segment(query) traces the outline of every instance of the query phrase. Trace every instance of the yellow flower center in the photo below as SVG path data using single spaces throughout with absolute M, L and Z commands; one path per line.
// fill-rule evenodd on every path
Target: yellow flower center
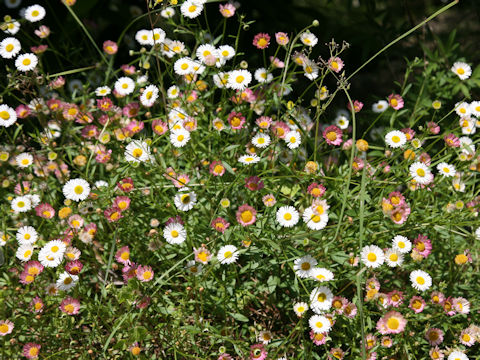
M 392 141 L 395 143 L 401 142 L 400 141 L 400 137 L 395 135 L 395 136 L 392 137 Z
M 39 16 L 39 11 L 38 10 L 34 10 L 31 14 L 34 18 L 35 17 Z
M 73 281 L 71 277 L 67 277 L 66 279 L 65 277 L 64 284 L 68 285 L 69 284 L 73 282 L 71 281 Z
M 285 213 L 287 214 L 284 214 L 283 218 L 287 221 L 291 220 L 292 219 L 292 215 L 289 213 Z
M 177 230 L 173 230 L 171 233 L 171 236 L 175 238 L 177 238 L 179 236 L 179 232 Z
M 56 253 L 59 249 L 59 247 L 55 245 L 55 247 L 54 245 L 51 249 L 52 252 Z
M 316 215 L 312 215 L 311 220 L 312 221 L 316 223 L 317 223 L 321 220 L 320 216 Z
M 12 44 L 8 44 L 5 48 L 7 52 L 11 52 L 14 48 L 14 45 Z
M 128 260 L 129 258 L 129 252 L 123 252 L 120 257 L 122 260 Z
M 249 210 L 245 210 L 247 211 L 243 211 L 240 216 L 243 222 L 247 223 L 251 221 L 253 219 L 253 215 L 251 211 Z
M 191 5 L 188 9 L 189 12 L 194 12 L 196 10 L 197 6 L 193 5 Z
M 387 320 L 387 327 L 390 329 L 395 330 L 399 328 L 400 323 L 398 319 L 392 317 Z
M 38 302 L 37 301 L 34 305 L 35 310 L 40 310 L 42 307 L 42 303 Z
M 132 153 L 132 155 L 136 158 L 140 157 L 141 155 L 142 157 L 143 151 L 143 150 L 139 148 L 135 148 Z
M 412 307 L 415 309 L 420 309 L 422 305 L 422 302 L 418 300 L 414 300 L 412 304 Z
M 203 251 L 199 253 L 198 252 L 197 256 L 200 261 L 205 262 L 207 261 L 208 255 L 206 252 Z
M 6 120 L 10 119 L 10 115 L 9 112 L 5 111 L 1 111 L 0 114 L 0 118 L 4 119 L 2 120 Z
M 241 83 L 245 80 L 244 76 L 240 75 L 238 76 L 237 76 L 235 80 L 236 80 L 236 82 L 240 84 Z
M 182 141 L 184 140 L 184 135 L 179 135 L 178 137 L 177 135 L 177 140 L 181 142 Z
M 231 258 L 233 254 L 231 251 L 227 251 L 224 253 L 224 257 L 227 258 Z
M 326 294 L 325 293 L 321 293 L 317 296 L 317 300 L 320 302 L 324 302 L 327 298 Z
M 462 68 L 459 68 L 458 67 L 457 72 L 459 75 L 463 75 L 465 72 L 466 71 Z
M 260 40 L 258 42 L 258 46 L 262 47 L 267 46 L 268 43 L 266 39 L 264 38 L 260 38 Z
M 423 277 L 419 276 L 416 278 L 416 282 L 421 285 L 425 284 L 425 279 Z
M 73 313 L 75 309 L 73 305 L 74 304 L 68 304 L 64 306 L 64 310 L 69 313 Z
M 184 204 L 188 204 L 190 201 L 190 196 L 189 194 L 185 194 L 181 196 L 181 202 Z
M 123 89 L 127 89 L 128 88 L 128 84 L 127 83 L 123 83 L 122 86 Z
M 369 253 L 367 257 L 368 261 L 372 262 L 376 261 L 377 257 L 376 254 L 372 253 Z
M 337 134 L 335 133 L 337 132 L 331 131 L 326 134 L 327 139 L 331 141 L 335 141 L 337 138 Z
M 149 271 L 145 271 L 143 274 L 143 279 L 147 280 L 151 278 L 152 277 L 152 273 Z
M 394 253 L 392 254 L 390 254 L 389 258 L 391 261 L 396 262 L 398 259 L 398 255 Z
M 29 355 L 32 356 L 37 356 L 39 352 L 39 351 L 37 347 L 33 347 L 29 349 Z
M 323 327 L 323 323 L 319 321 L 317 322 L 315 323 L 317 324 L 315 324 L 317 328 L 321 329 Z
M 22 62 L 23 65 L 27 66 L 31 64 L 31 60 L 29 58 L 25 58 Z
M 416 172 L 418 176 L 423 177 L 426 175 L 425 170 L 421 168 L 418 168 Z
M 8 332 L 9 328 L 10 327 L 6 324 L 1 324 L 0 327 L 0 333 L 5 334 Z

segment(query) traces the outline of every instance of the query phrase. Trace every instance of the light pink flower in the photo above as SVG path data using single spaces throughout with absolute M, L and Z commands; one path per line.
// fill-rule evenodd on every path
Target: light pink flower
M 61 311 L 67 314 L 68 315 L 74 315 L 78 314 L 80 308 L 80 304 L 79 300 L 71 297 L 66 297 L 68 298 L 63 299 L 59 307 Z
M 341 144 L 343 140 L 342 139 L 342 133 L 341 129 L 334 125 L 331 125 L 326 128 L 323 132 L 323 138 L 326 140 L 327 144 L 337 146 Z
M 404 107 L 404 101 L 401 95 L 397 94 L 390 94 L 388 98 L 388 102 L 390 106 L 391 107 L 395 110 L 398 110 Z
M 234 16 L 236 9 L 234 5 L 230 3 L 228 3 L 224 5 L 220 4 L 219 6 L 219 10 L 223 17 L 228 18 Z
M 266 33 L 259 33 L 254 37 L 253 41 L 253 45 L 259 49 L 267 49 L 270 43 L 270 36 Z
M 376 329 L 383 335 L 388 334 L 396 334 L 400 333 L 404 331 L 407 323 L 407 321 L 402 314 L 396 311 L 390 311 L 383 316 L 377 323 Z
M 277 32 L 276 34 L 275 32 L 275 37 L 277 44 L 283 46 L 287 44 L 288 44 L 289 40 L 288 34 L 287 34 L 283 32 Z
M 247 226 L 252 224 L 255 223 L 256 219 L 256 215 L 257 211 L 252 207 L 247 204 L 243 204 L 245 205 L 240 206 L 237 211 L 236 214 L 236 218 L 239 223 L 243 226 Z

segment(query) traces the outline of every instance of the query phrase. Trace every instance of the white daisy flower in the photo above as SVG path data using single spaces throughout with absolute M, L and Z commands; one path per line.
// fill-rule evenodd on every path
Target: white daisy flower
M 187 233 L 184 227 L 181 223 L 173 222 L 166 226 L 163 231 L 163 235 L 166 240 L 169 244 L 179 244 L 183 243 L 186 239 Z
M 121 77 L 115 82 L 114 87 L 116 92 L 120 95 L 125 96 L 130 94 L 134 92 L 135 87 L 135 83 L 131 78 L 127 77 Z
M 385 139 L 386 144 L 391 147 L 394 148 L 399 148 L 403 146 L 407 141 L 406 135 L 402 132 L 398 130 L 393 130 L 386 134 Z
M 31 154 L 27 153 L 22 153 L 18 155 L 17 155 L 15 159 L 16 163 L 17 166 L 21 168 L 26 168 L 30 166 L 33 162 L 33 157 Z
M 162 17 L 168 19 L 168 18 L 172 18 L 175 14 L 175 10 L 171 7 L 167 7 L 163 9 L 160 14 Z
M 310 307 L 314 312 L 319 313 L 329 310 L 331 308 L 333 299 L 333 294 L 329 288 L 325 286 L 321 286 L 313 289 L 310 295 Z
M 226 61 L 234 57 L 235 55 L 235 49 L 232 47 L 228 45 L 223 45 L 218 48 L 218 54 L 221 58 L 222 59 Z
M 34 248 L 33 247 L 31 244 L 23 244 L 21 245 L 20 245 L 16 252 L 16 256 L 20 261 L 24 262 L 28 261 L 32 257 Z
M 348 128 L 349 123 L 349 119 L 346 117 L 342 115 L 340 115 L 335 118 L 335 123 L 340 129 L 344 130 Z
M 426 184 L 430 183 L 433 179 L 433 177 L 429 168 L 424 163 L 420 162 L 415 162 L 410 166 L 409 170 L 410 174 L 417 183 L 422 184 Z
M 147 30 L 143 29 L 136 32 L 135 39 L 140 45 L 150 45 L 150 30 Z
M 362 262 L 368 267 L 375 268 L 376 268 L 380 266 L 384 263 L 385 258 L 384 253 L 382 249 L 375 245 L 364 246 L 360 254 Z
M 50 255 L 56 257 L 63 258 L 63 256 L 66 250 L 66 246 L 64 242 L 60 240 L 52 240 L 47 243 L 44 246 L 40 251 L 44 251 Z
M 301 143 L 301 134 L 297 131 L 291 131 L 287 133 L 284 139 L 284 140 L 287 144 L 287 147 L 290 149 L 295 149 L 299 147 Z
M 464 182 L 463 182 L 458 178 L 454 178 L 452 181 L 452 185 L 455 191 L 462 192 L 466 191 L 465 190 L 465 186 L 466 186 Z
M 300 39 L 304 45 L 311 47 L 315 46 L 318 42 L 318 38 L 313 34 L 309 32 L 305 32 L 301 34 Z
M 19 53 L 21 49 L 21 45 L 20 43 L 16 38 L 12 37 L 7 37 L 0 42 L 0 57 L 8 59 L 13 58 Z
M 213 75 L 213 80 L 215 85 L 219 88 L 224 88 L 229 86 L 228 83 L 229 73 L 222 72 L 218 72 L 220 73 Z
M 20 23 L 14 19 L 11 19 L 10 21 L 6 23 L 6 27 L 4 31 L 4 32 L 8 34 L 15 35 L 20 29 Z
M 260 83 L 270 83 L 273 79 L 273 75 L 267 71 L 268 70 L 264 68 L 260 68 L 256 70 L 254 74 L 254 78 Z
M 456 173 L 455 167 L 452 165 L 444 162 L 437 164 L 437 169 L 441 175 L 442 175 L 445 177 L 453 177 Z
M 303 66 L 304 74 L 308 79 L 313 81 L 314 80 L 318 77 L 319 73 L 319 67 L 312 61 L 308 59 L 305 59 Z
M 104 86 L 96 88 L 95 92 L 96 96 L 106 96 L 110 94 L 111 93 L 111 89 L 107 86 Z
M 451 70 L 453 72 L 462 80 L 466 80 L 467 79 L 471 76 L 472 72 L 472 71 L 471 67 L 467 64 L 463 62 L 455 62 L 452 67 Z
M 32 53 L 27 53 L 18 56 L 15 62 L 15 66 L 19 71 L 26 72 L 34 69 L 38 63 L 38 59 L 36 55 Z
M 154 28 L 153 30 L 149 32 L 149 45 L 153 46 L 154 45 L 162 43 L 165 39 L 166 38 L 166 34 L 164 30 L 160 28 Z
M 469 104 L 466 102 L 462 102 L 460 103 L 456 103 L 455 106 L 455 112 L 456 112 L 458 116 L 463 117 L 461 118 L 470 116 L 471 112 L 471 108 Z
M 170 86 L 167 90 L 167 97 L 170 99 L 174 99 L 178 97 L 180 92 L 180 90 L 178 86 L 174 85 L 172 86 Z
M 385 252 L 385 260 L 386 264 L 390 267 L 394 267 L 401 266 L 403 262 L 403 253 L 398 250 L 399 249 L 393 248 L 395 249 L 387 249 Z
M 267 344 L 271 342 L 272 338 L 272 333 L 269 331 L 261 331 L 258 335 L 257 339 L 258 339 L 259 342 L 261 342 L 266 345 Z
M 147 143 L 142 141 L 136 140 L 131 141 L 126 147 L 125 152 L 125 157 L 126 161 L 136 163 L 145 162 L 149 160 L 151 156 L 149 147 Z
M 469 360 L 468 356 L 462 352 L 458 350 L 454 350 L 454 351 L 450 353 L 447 360 Z
M 26 196 L 19 196 L 21 197 L 14 198 L 11 203 L 11 207 L 13 211 L 17 213 L 20 212 L 26 212 L 30 210 L 32 206 L 30 199 Z
M 417 138 L 414 138 L 411 140 L 411 144 L 414 149 L 418 149 L 422 147 L 423 144 L 422 140 L 421 140 Z
M 294 311 L 298 317 L 301 317 L 309 308 L 307 303 L 303 302 L 297 302 L 299 303 L 295 303 L 293 307 Z
M 282 206 L 277 210 L 276 215 L 276 219 L 279 224 L 284 227 L 292 227 L 298 223 L 299 219 L 299 214 L 297 210 L 292 206 Z
M 158 98 L 159 90 L 157 86 L 153 85 L 148 85 L 145 89 L 140 97 L 140 101 L 145 107 L 149 107 L 153 106 L 155 102 Z
M 431 287 L 432 283 L 432 279 L 430 275 L 424 271 L 420 270 L 415 270 L 410 273 L 410 280 L 414 288 L 420 291 L 425 291 Z
M 203 9 L 203 4 L 201 1 L 195 0 L 187 0 L 181 5 L 180 10 L 182 14 L 182 15 L 191 19 L 198 17 L 201 13 Z
M 260 133 L 260 132 L 253 137 L 251 141 L 254 146 L 258 148 L 265 148 L 270 144 L 271 140 L 269 135 L 264 133 Z
M 218 250 L 217 258 L 221 264 L 230 264 L 236 262 L 239 256 L 237 249 L 238 248 L 233 245 L 226 245 L 222 247 L 221 247 L 219 251 Z
M 32 22 L 36 22 L 41 20 L 45 17 L 46 13 L 45 9 L 41 6 L 37 4 L 30 6 L 25 9 L 24 18 L 29 21 Z
M 37 241 L 38 237 L 38 235 L 34 227 L 30 226 L 23 226 L 18 229 L 16 234 L 16 238 L 20 245 L 27 244 L 33 244 Z
M 328 213 L 322 209 L 322 213 L 321 214 L 316 211 L 313 210 L 312 207 L 307 207 L 309 208 L 306 208 L 302 216 L 303 220 L 309 229 L 316 230 L 320 230 L 326 227 L 327 223 L 328 223 L 329 217 Z
M 61 274 L 60 275 L 56 283 L 56 285 L 58 289 L 63 291 L 67 291 L 74 287 L 77 283 L 79 279 L 80 278 L 76 275 L 72 275 L 65 271 Z
M 58 266 L 62 261 L 62 257 L 54 256 L 45 248 L 42 248 L 39 253 L 38 255 L 38 259 L 43 266 L 46 267 L 54 268 Z
M 392 240 L 392 248 L 397 249 L 400 253 L 405 254 L 410 252 L 412 248 L 412 244 L 410 240 L 406 237 L 401 235 L 396 235 Z
M 198 263 L 194 260 L 189 260 L 191 261 L 188 261 L 185 267 L 185 269 L 187 269 L 189 273 L 196 276 L 200 275 L 201 271 L 202 271 L 203 267 L 202 263 Z
M 243 155 L 237 160 L 241 163 L 246 165 L 251 164 L 257 163 L 260 161 L 260 157 L 259 157 L 255 154 Z
M 327 269 L 323 268 L 313 268 L 310 272 L 310 277 L 315 280 L 321 282 L 326 282 L 332 280 L 333 280 L 334 276 L 333 272 Z
M 62 190 L 65 197 L 68 199 L 75 201 L 81 201 L 85 200 L 88 196 L 90 192 L 90 186 L 86 180 L 79 178 L 69 180 L 64 186 Z
M 217 49 L 213 45 L 209 44 L 202 44 L 197 48 L 196 53 L 197 58 L 204 64 L 208 56 L 214 56 L 212 57 L 217 58 L 219 57 Z
M 474 116 L 478 118 L 480 117 L 480 101 L 474 101 L 470 103 L 469 107 L 470 113 Z
M 102 187 L 108 187 L 108 182 L 101 180 L 99 180 L 94 183 L 94 184 L 97 189 L 98 189 Z
M 318 263 L 316 259 L 309 255 L 305 256 L 295 260 L 293 268 L 297 276 L 301 278 L 306 278 L 310 277 L 311 273 L 311 271 Z
M 32 207 L 36 207 L 40 202 L 40 196 L 36 194 L 27 194 L 29 195 L 25 195 L 30 201 Z
M 328 332 L 331 328 L 331 324 L 329 319 L 327 317 L 320 315 L 313 315 L 309 320 L 309 325 L 311 329 L 314 333 L 324 333 Z
M 181 211 L 187 211 L 193 208 L 196 203 L 197 198 L 196 193 L 192 191 L 188 192 L 188 188 L 185 187 L 175 195 L 174 202 L 176 207 Z
M 247 70 L 241 69 L 243 70 L 234 70 L 229 72 L 228 81 L 228 87 L 235 90 L 245 90 L 248 86 L 250 83 L 252 79 L 252 77 L 251 73 Z
M 4 104 L 3 104 L 1 105 L 0 106 L 0 126 L 7 127 L 8 127 L 15 123 L 17 119 L 17 115 L 15 110 L 9 106 Z
M 379 101 L 373 104 L 372 107 L 372 111 L 375 113 L 381 113 L 385 111 L 388 107 L 389 105 L 387 101 L 385 100 L 379 100 Z
M 174 70 L 177 75 L 185 75 L 189 74 L 193 72 L 193 60 L 188 57 L 184 57 L 175 61 L 174 66 Z
M 463 136 L 459 138 L 460 144 L 460 148 L 463 153 L 470 154 L 474 154 L 476 149 L 474 144 L 473 143 L 472 139 L 466 136 Z
M 190 132 L 182 128 L 179 129 L 171 131 L 170 136 L 170 140 L 173 146 L 177 148 L 183 147 L 184 146 L 189 142 L 190 138 Z

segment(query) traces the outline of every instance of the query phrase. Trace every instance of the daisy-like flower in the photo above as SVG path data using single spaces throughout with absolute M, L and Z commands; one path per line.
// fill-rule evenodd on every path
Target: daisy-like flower
M 32 22 L 36 22 L 41 20 L 45 17 L 46 13 L 45 9 L 41 6 L 37 4 L 28 7 L 25 9 L 24 18 L 29 21 Z
M 130 262 L 130 251 L 128 246 L 124 246 L 118 250 L 115 255 L 115 257 L 116 261 L 124 265 L 128 265 Z
M 65 197 L 70 200 L 77 201 L 82 201 L 86 199 L 90 193 L 90 186 L 86 180 L 79 178 L 69 180 L 64 186 L 62 190 Z
M 107 86 L 104 86 L 96 88 L 95 92 L 96 96 L 102 97 L 105 96 L 109 95 L 111 93 L 111 89 Z
M 59 307 L 61 311 L 68 315 L 77 315 L 80 309 L 80 301 L 71 297 L 66 297 L 68 298 L 63 299 Z
M 237 160 L 241 163 L 247 165 L 256 163 L 260 161 L 260 157 L 259 157 L 255 154 L 243 155 Z
M 362 250 L 360 255 L 362 261 L 367 267 L 376 268 L 380 266 L 384 263 L 385 257 L 384 253 L 382 249 L 375 245 L 368 245 L 370 246 L 365 246 Z
M 163 9 L 160 14 L 161 14 L 162 17 L 168 19 L 168 18 L 172 18 L 175 14 L 175 12 L 174 8 L 170 7 L 167 7 Z
M 29 342 L 23 346 L 22 353 L 22 355 L 26 357 L 28 359 L 38 359 L 38 357 L 40 353 L 41 345 L 35 343 Z
M 458 350 L 454 350 L 453 353 L 452 351 L 448 357 L 448 360 L 469 360 L 468 356 L 462 352 Z
M 20 43 L 16 38 L 12 37 L 7 37 L 0 42 L 0 55 L 2 58 L 9 59 L 13 58 L 19 53 L 21 49 L 21 45 Z
M 27 153 L 22 153 L 18 155 L 17 155 L 15 159 L 17 166 L 21 168 L 26 168 L 32 164 L 33 162 L 33 157 L 31 154 Z
M 25 262 L 29 261 L 33 254 L 33 246 L 30 244 L 21 244 L 17 250 L 16 252 L 16 256 L 20 261 Z
M 234 70 L 229 72 L 228 77 L 228 86 L 233 89 L 236 90 L 245 90 L 248 86 L 252 79 L 252 77 L 251 73 L 247 70 L 242 69 L 240 70 Z
M 322 282 L 333 280 L 334 276 L 333 272 L 327 269 L 323 268 L 312 268 L 310 272 L 310 277 L 317 281 Z
M 128 77 L 121 77 L 115 82 L 114 86 L 115 90 L 119 95 L 124 96 L 131 94 L 134 90 L 135 88 L 135 84 L 134 80 Z
M 300 39 L 304 45 L 311 47 L 315 46 L 318 42 L 318 38 L 315 35 L 310 32 L 305 32 L 301 34 Z
M 145 88 L 140 98 L 140 101 L 144 107 L 149 107 L 153 106 L 155 102 L 158 98 L 159 90 L 157 86 L 153 85 L 150 85 Z
M 407 321 L 401 313 L 394 311 L 390 311 L 383 316 L 377 323 L 376 329 L 383 335 L 388 334 L 397 334 L 403 332 L 405 328 Z
M 36 55 L 32 53 L 27 53 L 18 56 L 15 61 L 15 65 L 18 70 L 24 72 L 26 72 L 32 70 L 36 67 L 38 63 L 38 59 Z
M 9 334 L 13 331 L 14 325 L 15 324 L 8 320 L 0 320 L 0 336 L 5 336 Z
M 398 249 L 399 252 L 403 254 L 410 252 L 412 245 L 411 241 L 407 238 L 403 236 L 399 235 L 396 235 L 392 240 L 392 246 L 394 249 Z
M 329 126 L 324 130 L 322 134 L 324 139 L 326 140 L 327 144 L 337 146 L 341 144 L 343 140 L 342 139 L 342 131 L 337 126 L 333 125 Z
M 344 66 L 344 62 L 338 57 L 331 57 L 328 61 L 328 68 L 336 73 L 338 73 L 342 70 Z
M 433 177 L 430 170 L 427 165 L 421 162 L 415 162 L 410 166 L 409 170 L 410 174 L 417 183 L 426 185 L 426 184 L 430 183 L 433 179 Z
M 471 67 L 467 64 L 463 62 L 455 62 L 450 70 L 454 73 L 462 80 L 466 80 L 467 79 L 471 76 L 472 72 L 472 71 Z
M 150 149 L 147 143 L 142 141 L 134 140 L 128 144 L 125 150 L 125 157 L 126 161 L 136 163 L 144 162 L 149 160 L 151 156 L 150 153 Z
M 441 329 L 435 328 L 430 328 L 426 331 L 425 336 L 426 340 L 428 341 L 431 346 L 435 346 L 439 345 L 443 342 L 444 338 L 444 333 Z
M 335 125 L 339 127 L 339 128 L 343 130 L 347 129 L 349 124 L 349 120 L 346 116 L 342 115 L 338 115 L 335 119 Z
M 437 169 L 441 175 L 442 175 L 445 177 L 451 177 L 455 176 L 456 172 L 455 167 L 452 165 L 444 162 L 437 164 Z
M 19 244 L 23 245 L 24 244 L 33 244 L 37 241 L 38 237 L 38 235 L 34 227 L 30 226 L 23 226 L 18 229 L 16 234 L 16 238 L 19 243 Z
M 455 104 L 455 111 L 457 114 L 459 116 L 463 118 L 469 117 L 471 114 L 471 109 L 470 105 L 466 102 L 460 102 Z
M 67 291 L 74 287 L 77 283 L 79 279 L 80 278 L 76 275 L 72 275 L 65 271 L 61 274 L 60 274 L 59 278 L 56 283 L 57 288 L 60 290 Z
M 318 313 L 329 310 L 331 308 L 333 300 L 333 294 L 329 288 L 325 286 L 321 286 L 313 289 L 310 295 L 310 299 L 311 303 L 310 306 L 312 310 Z
M 163 231 L 163 235 L 166 240 L 169 244 L 179 244 L 183 243 L 186 239 L 187 234 L 186 230 L 182 224 L 178 222 L 173 222 L 166 226 Z
M 180 148 L 184 146 L 189 142 L 190 138 L 190 132 L 185 129 L 181 128 L 180 129 L 174 130 L 170 132 L 170 140 L 173 146 L 177 148 Z
M 166 34 L 164 30 L 160 28 L 154 28 L 153 30 L 149 32 L 149 45 L 154 46 L 152 45 L 160 44 L 164 42 L 166 37 Z
M 254 74 L 254 78 L 260 83 L 270 83 L 273 79 L 273 75 L 267 71 L 268 70 L 264 68 L 260 68 L 256 70 Z
M 414 296 L 410 299 L 409 308 L 412 309 L 415 313 L 419 313 L 423 311 L 425 307 L 425 302 L 423 298 L 419 296 Z
M 175 196 L 174 201 L 175 205 L 179 211 L 187 211 L 193 208 L 196 203 L 197 199 L 197 196 L 195 192 L 191 191 L 189 191 L 190 189 L 186 187 L 183 187 Z
M 295 260 L 293 268 L 297 276 L 301 278 L 307 278 L 311 276 L 311 272 L 312 270 L 318 263 L 316 259 L 309 255 L 305 256 Z
M 142 282 L 148 282 L 152 280 L 154 276 L 154 272 L 152 268 L 149 266 L 138 266 L 137 270 L 136 271 L 136 278 Z
M 299 219 L 299 214 L 297 210 L 292 206 L 282 206 L 277 210 L 276 215 L 276 219 L 279 224 L 284 227 L 292 227 L 298 223 Z
M 390 267 L 394 267 L 401 266 L 403 262 L 403 253 L 399 250 L 395 248 L 393 249 L 387 249 L 385 252 L 385 260 L 386 264 Z
M 375 113 L 381 113 L 385 111 L 388 108 L 389 104 L 387 101 L 383 100 L 379 100 L 379 101 L 373 104 L 372 107 L 372 111 Z
M 140 45 L 150 45 L 150 31 L 148 30 L 143 29 L 136 32 L 135 39 Z
M 243 226 L 247 226 L 252 224 L 255 223 L 256 219 L 256 213 L 257 213 L 255 209 L 247 204 L 243 204 L 245 205 L 240 206 L 237 211 L 236 214 L 236 218 L 239 223 Z
M 415 270 L 411 272 L 409 277 L 413 287 L 418 290 L 421 291 L 425 291 L 429 289 L 431 287 L 432 283 L 432 279 L 430 275 L 424 271 L 420 270 Z
M 178 97 L 180 92 L 179 86 L 173 85 L 167 89 L 167 97 L 170 99 L 174 99 Z
M 287 144 L 287 147 L 290 149 L 295 149 L 299 147 L 301 143 L 301 135 L 298 131 L 294 130 L 287 133 L 284 139 L 284 140 Z
M 20 212 L 25 212 L 29 211 L 32 207 L 31 199 L 27 196 L 19 196 L 21 197 L 14 198 L 11 203 L 11 207 L 13 211 L 17 213 Z
M 39 313 L 43 312 L 44 306 L 44 304 L 41 298 L 37 296 L 34 298 L 33 298 L 30 304 L 31 306 L 31 311 L 36 312 L 34 313 Z
M 212 56 L 215 58 L 219 57 L 218 52 L 218 50 L 213 45 L 209 44 L 202 44 L 197 48 L 196 53 L 197 58 L 203 63 L 205 63 L 208 56 Z
M 268 47 L 270 43 L 270 36 L 266 33 L 258 33 L 254 38 L 252 44 L 258 49 L 263 49 L 268 48 Z
M 230 264 L 236 262 L 239 256 L 237 249 L 238 248 L 233 245 L 226 245 L 222 247 L 221 247 L 219 251 L 218 250 L 217 258 L 221 264 Z
M 330 330 L 331 326 L 330 320 L 326 317 L 321 315 L 313 315 L 309 320 L 309 325 L 313 332 L 316 333 L 326 333 Z
M 393 148 L 399 148 L 403 146 L 407 141 L 406 135 L 401 131 L 397 130 L 395 130 L 386 134 L 385 139 L 386 144 Z
M 258 148 L 265 148 L 269 145 L 271 141 L 270 136 L 264 133 L 260 133 L 260 132 L 253 137 L 251 141 L 252 145 L 253 145 Z
M 303 220 L 309 229 L 315 230 L 319 230 L 323 229 L 327 225 L 329 218 L 328 213 L 322 209 L 321 213 L 318 212 L 320 211 L 315 210 L 311 207 L 307 207 L 309 208 L 306 208 L 302 216 Z
M 269 331 L 261 331 L 258 335 L 256 339 L 264 344 L 269 344 L 272 339 L 272 333 Z
M 250 346 L 250 360 L 264 360 L 266 359 L 268 354 L 263 344 L 255 344 Z
M 15 110 L 7 105 L 3 104 L 1 105 L 0 106 L 0 126 L 7 127 L 8 127 L 15 123 L 17 119 L 17 114 Z
M 308 304 L 303 302 L 297 302 L 299 303 L 295 303 L 293 307 L 294 311 L 298 317 L 302 317 L 305 312 L 309 309 Z
M 201 13 L 203 9 L 203 2 L 198 0 L 187 0 L 181 5 L 180 10 L 182 14 L 182 15 L 191 19 L 198 17 Z
M 389 94 L 388 101 L 389 105 L 395 110 L 399 110 L 404 107 L 404 101 L 401 95 L 397 94 L 391 94 L 390 96 Z
M 475 336 L 473 332 L 469 329 L 468 328 L 463 330 L 462 331 L 459 338 L 460 342 L 464 345 L 470 347 L 475 343 Z

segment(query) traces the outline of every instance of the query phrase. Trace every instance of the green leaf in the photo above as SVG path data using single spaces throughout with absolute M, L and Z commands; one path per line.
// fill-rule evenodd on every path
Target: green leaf
M 231 313 L 231 316 L 235 319 L 242 322 L 247 322 L 249 321 L 248 317 L 245 316 L 239 313 Z

